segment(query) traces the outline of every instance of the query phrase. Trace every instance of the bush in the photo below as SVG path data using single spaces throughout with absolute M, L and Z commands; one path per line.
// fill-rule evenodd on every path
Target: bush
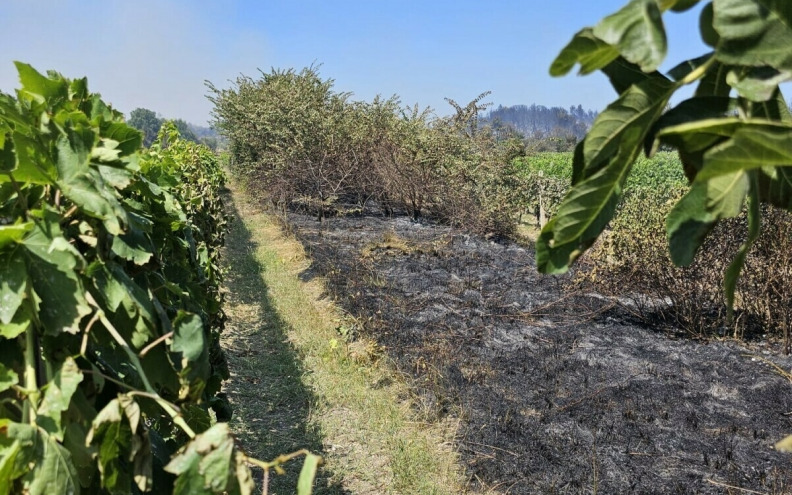
M 338 212 L 342 206 L 351 204 L 360 210 L 370 201 L 376 201 L 386 213 L 403 212 L 415 218 L 426 216 L 483 234 L 508 235 L 513 232 L 521 198 L 513 193 L 518 176 L 511 163 L 524 149 L 519 139 L 498 139 L 489 128 L 479 129 L 477 124 L 478 98 L 463 108 L 456 105 L 457 115 L 451 118 L 431 118 L 431 109 L 401 108 L 396 96 L 386 100 L 378 98 L 371 103 L 350 101 L 347 93 L 334 93 L 332 80 L 322 80 L 313 67 L 298 72 L 274 70 L 257 80 L 241 76 L 231 89 L 220 90 L 210 85 L 215 109 L 216 126 L 230 139 L 235 172 L 249 179 L 253 177 L 263 196 L 280 208 L 297 208 L 316 214 L 319 219 Z

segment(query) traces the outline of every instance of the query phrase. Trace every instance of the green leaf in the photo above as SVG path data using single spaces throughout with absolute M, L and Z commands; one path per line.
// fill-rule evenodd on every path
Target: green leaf
M 16 372 L 12 370 L 7 368 L 0 362 L 0 392 L 7 390 L 18 383 L 18 376 Z
M 31 324 L 33 319 L 32 312 L 27 305 L 23 303 L 15 314 L 11 322 L 4 324 L 0 323 L 0 336 L 10 340 L 27 331 Z
M 136 152 L 141 148 L 142 142 L 142 133 L 126 124 L 117 122 L 111 122 L 101 126 L 101 133 L 102 137 L 108 138 L 118 142 L 117 148 L 121 151 L 121 156 L 127 156 Z
M 792 71 L 779 71 L 770 67 L 759 67 L 755 68 L 744 68 L 738 71 L 734 70 L 730 71 L 727 76 L 727 83 L 733 87 L 740 95 L 755 102 L 763 102 L 771 99 L 778 90 L 779 84 L 790 79 Z
M 18 72 L 23 91 L 35 97 L 39 101 L 55 99 L 62 99 L 64 100 L 68 98 L 68 84 L 63 78 L 57 79 L 51 79 L 41 74 L 28 64 L 20 62 L 14 62 Z
M 34 290 L 46 304 L 42 305 L 39 317 L 47 334 L 56 335 L 61 332 L 77 333 L 79 329 L 78 324 L 81 318 L 92 312 L 84 296 L 84 289 L 75 271 L 81 261 L 68 247 L 57 243 L 55 239 L 62 239 L 58 222 L 59 216 L 53 212 L 47 211 L 43 220 L 37 222 L 33 231 L 28 235 L 23 244 L 26 249 L 27 270 Z
M 616 48 L 604 42 L 595 36 L 590 28 L 585 28 L 577 33 L 573 38 L 562 50 L 552 63 L 550 69 L 550 73 L 553 77 L 567 74 L 576 64 L 580 62 L 580 74 L 584 75 L 604 67 L 618 57 L 619 53 Z
M 736 172 L 771 166 L 792 166 L 792 126 L 768 125 L 761 123 L 741 125 L 735 132 L 732 138 L 709 150 L 705 155 L 704 166 L 697 176 L 696 180 L 706 180 L 723 175 Z
M 720 36 L 714 27 L 714 12 L 713 3 L 710 2 L 702 9 L 699 20 L 699 28 L 702 39 L 706 45 L 715 48 L 718 44 L 720 40 Z
M 58 156 L 57 167 L 59 176 L 58 183 L 62 190 L 63 194 L 81 208 L 86 214 L 102 220 L 109 233 L 117 235 L 122 233 L 121 224 L 128 221 L 126 213 L 114 195 L 112 190 L 105 187 L 101 176 L 98 171 L 90 167 L 88 153 L 79 138 L 60 136 L 57 141 Z
M 33 222 L 20 222 L 20 223 L 9 225 L 4 225 L 0 226 L 0 249 L 12 243 L 19 242 L 24 236 L 28 232 L 33 229 Z
M 181 369 L 179 374 L 182 385 L 182 389 L 179 394 L 181 399 L 189 396 L 195 398 L 199 397 L 208 378 L 210 368 L 209 364 L 208 347 L 204 332 L 204 326 L 200 316 L 180 311 L 173 323 L 174 331 L 173 341 L 171 345 L 171 352 L 176 355 L 175 359 Z
M 666 227 L 672 261 L 676 266 L 687 266 L 693 261 L 695 254 L 717 221 L 721 219 L 734 217 L 740 214 L 745 197 L 748 192 L 749 184 L 746 174 L 742 172 L 726 175 L 707 181 L 695 182 L 688 193 L 673 207 L 666 220 Z
M 319 465 L 321 462 L 321 457 L 308 452 L 305 458 L 298 480 L 297 487 L 297 495 L 310 495 L 312 492 L 313 485 Z
M 102 487 L 113 493 L 130 493 L 132 480 L 125 463 L 132 446 L 132 432 L 128 422 L 123 421 L 121 405 L 118 398 L 110 401 L 94 418 L 86 439 L 87 444 L 94 446 L 97 452 L 97 459 L 101 480 Z
M 10 324 L 17 310 L 24 300 L 28 277 L 24 259 L 19 250 L 14 250 L 10 252 L 0 253 L 0 324 L 5 325 Z M 3 234 L 3 228 L 0 226 L 0 239 Z M 29 222 L 31 228 L 33 226 L 32 222 Z
M 239 469 L 243 459 L 235 453 L 233 439 L 226 423 L 218 423 L 205 432 L 197 436 L 165 466 L 165 471 L 177 475 L 173 495 L 187 495 L 220 494 L 226 492 L 231 495 L 251 493 L 253 486 L 249 474 L 244 476 L 244 469 Z
M 42 431 L 38 430 L 39 439 L 35 445 L 35 463 L 31 471 L 26 474 L 23 478 L 27 491 L 30 495 L 73 494 L 79 494 L 81 490 L 77 473 L 72 461 L 70 452 L 57 442 L 56 439 Z
M 792 52 L 789 48 L 792 44 L 792 24 L 788 0 L 715 0 L 713 25 L 720 37 L 716 50 L 716 57 L 726 64 L 754 67 L 768 66 L 787 74 L 792 73 Z
M 14 476 L 16 458 L 22 447 L 19 441 L 14 441 L 9 447 L 0 452 L 0 495 L 9 495 L 13 487 L 13 482 L 16 476 Z
M 759 236 L 761 228 L 761 219 L 760 200 L 758 192 L 757 171 L 749 174 L 751 183 L 750 187 L 748 217 L 748 235 L 745 242 L 741 245 L 737 253 L 725 272 L 724 281 L 724 290 L 728 311 L 727 319 L 731 324 L 733 316 L 734 299 L 737 282 L 745 262 L 748 253 Z
M 671 3 L 671 9 L 675 12 L 683 12 L 691 8 L 697 4 L 699 0 L 672 0 L 667 3 Z
M 53 183 L 57 173 L 55 166 L 48 152 L 39 141 L 30 138 L 18 132 L 14 132 L 12 135 L 16 157 L 16 162 L 15 167 L 11 174 L 16 182 L 26 182 L 36 184 L 49 184 Z M 8 180 L 2 175 L 0 175 L 0 180 Z
M 137 265 L 144 265 L 150 260 L 153 255 L 153 247 L 148 239 L 141 231 L 134 229 L 130 229 L 127 233 L 114 237 L 111 249 L 113 253 L 122 258 L 131 261 Z
M 73 359 L 69 357 L 63 363 L 51 382 L 47 385 L 43 399 L 39 407 L 36 419 L 37 424 L 58 441 L 63 441 L 63 431 L 61 425 L 61 414 L 68 410 L 73 395 L 83 378 L 83 374 Z
M 566 271 L 571 263 L 590 246 L 612 217 L 622 193 L 622 188 L 631 166 L 638 154 L 651 125 L 661 114 L 670 96 L 677 86 L 663 77 L 647 76 L 643 82 L 632 86 L 627 90 L 596 119 L 583 144 L 582 157 L 584 164 L 579 181 L 574 185 L 560 205 L 556 217 L 544 227 L 537 241 L 537 266 L 543 273 L 560 273 Z
M 627 60 L 638 65 L 645 72 L 655 71 L 665 57 L 667 49 L 667 43 L 660 10 L 655 0 L 631 0 L 628 4 L 617 12 L 605 18 L 593 28 L 593 35 L 606 43 L 617 47 L 621 55 Z

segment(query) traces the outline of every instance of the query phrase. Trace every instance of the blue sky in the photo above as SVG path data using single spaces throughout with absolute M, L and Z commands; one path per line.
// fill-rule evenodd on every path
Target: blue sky
M 486 100 L 496 105 L 531 104 L 568 107 L 577 104 L 600 111 L 614 96 L 603 76 L 551 78 L 548 74 L 550 62 L 576 31 L 619 9 L 628 0 L 583 0 L 399 1 L 371 0 L 367 1 L 177 0 L 4 0 L 0 23 L 0 90 L 9 92 L 18 86 L 13 60 L 25 61 L 42 71 L 53 68 L 68 77 L 88 76 L 90 87 L 126 114 L 136 107 L 146 107 L 166 116 L 205 125 L 211 112 L 204 79 L 222 88 L 240 74 L 256 77 L 259 69 L 302 67 L 321 63 L 320 75 L 335 80 L 335 90 L 352 92 L 355 99 L 369 100 L 379 93 L 387 97 L 397 93 L 404 104 L 431 106 L 441 115 L 451 111 L 444 96 L 465 104 L 487 89 L 493 92 Z M 698 38 L 697 13 L 665 14 L 669 36 L 669 54 L 664 71 L 674 63 L 706 52 Z

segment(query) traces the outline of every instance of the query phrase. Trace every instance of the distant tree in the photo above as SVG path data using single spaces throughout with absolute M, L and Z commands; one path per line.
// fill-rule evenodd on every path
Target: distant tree
M 191 125 L 182 119 L 172 119 L 172 121 L 178 130 L 182 138 L 196 143 L 200 143 L 199 139 L 193 131 Z
M 136 108 L 131 112 L 127 124 L 141 131 L 144 135 L 144 139 L 143 143 L 145 147 L 149 147 L 156 137 L 163 122 L 163 120 L 157 117 L 156 113 L 151 110 L 143 108 Z

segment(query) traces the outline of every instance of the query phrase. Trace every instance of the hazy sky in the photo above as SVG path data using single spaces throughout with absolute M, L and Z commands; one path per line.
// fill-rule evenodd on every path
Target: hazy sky
M 620 8 L 628 0 L 457 0 L 367 1 L 287 0 L 3 0 L 0 16 L 0 90 L 10 92 L 18 86 L 13 60 L 27 61 L 42 72 L 52 68 L 70 78 L 88 76 L 90 90 L 99 92 L 118 109 L 126 113 L 141 106 L 163 115 L 205 125 L 212 110 L 203 81 L 207 80 L 222 88 L 241 74 L 257 77 L 259 69 L 302 67 L 321 63 L 320 76 L 335 79 L 335 90 L 353 92 L 355 99 L 369 100 L 376 95 L 399 95 L 403 103 L 431 106 L 444 115 L 452 109 L 442 98 L 449 97 L 464 105 L 486 89 L 493 92 L 487 100 L 497 105 L 532 104 L 567 107 L 579 104 L 600 111 L 614 96 L 603 76 L 552 78 L 547 74 L 551 61 L 577 30 Z M 669 35 L 669 60 L 675 62 L 706 52 L 697 34 L 697 13 L 665 14 Z

